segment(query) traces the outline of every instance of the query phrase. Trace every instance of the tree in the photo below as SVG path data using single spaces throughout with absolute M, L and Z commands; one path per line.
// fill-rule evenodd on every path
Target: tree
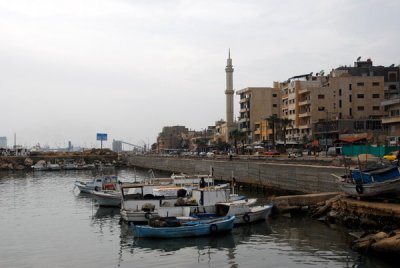
M 200 153 L 200 151 L 205 149 L 206 148 L 208 143 L 208 139 L 203 137 L 199 137 L 201 138 L 196 138 L 194 142 L 195 142 L 197 148 L 197 152 Z
M 246 133 L 241 131 L 237 129 L 234 129 L 229 133 L 230 139 L 234 139 L 234 145 L 236 153 L 237 154 L 238 154 L 237 141 L 243 141 L 243 139 L 247 136 Z
M 284 146 L 286 149 L 286 133 L 287 127 L 293 127 L 292 122 L 293 124 L 293 120 L 288 118 L 283 118 L 281 119 L 280 120 L 281 125 L 283 132 Z
M 275 149 L 275 132 L 276 124 L 281 121 L 280 120 L 276 114 L 274 114 L 266 118 L 268 124 L 272 130 L 272 144 Z

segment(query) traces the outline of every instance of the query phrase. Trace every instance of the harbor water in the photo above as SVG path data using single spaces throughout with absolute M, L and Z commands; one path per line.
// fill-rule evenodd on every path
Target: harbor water
M 138 239 L 134 237 L 128 225 L 120 221 L 119 208 L 99 208 L 91 196 L 79 193 L 79 189 L 73 189 L 75 180 L 88 180 L 101 175 L 88 171 L 59 171 L 57 172 L 32 172 L 0 173 L 0 267 L 164 267 L 321 267 L 397 267 L 386 259 L 362 255 L 350 249 L 350 238 L 347 230 L 339 226 L 328 226 L 305 216 L 269 218 L 268 221 L 235 228 L 231 233 L 220 236 L 183 239 Z M 147 171 L 134 172 L 131 168 L 114 171 L 122 181 L 132 181 L 150 176 Z M 244 192 L 249 197 L 255 196 L 263 200 L 267 197 L 260 193 Z M 167 176 L 171 174 L 156 174 L 156 176 Z

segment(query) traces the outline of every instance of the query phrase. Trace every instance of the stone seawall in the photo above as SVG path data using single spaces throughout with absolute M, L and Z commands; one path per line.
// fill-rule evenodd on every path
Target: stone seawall
M 144 168 L 175 172 L 181 172 L 191 174 L 209 174 L 212 167 L 214 171 L 214 176 L 219 179 L 230 181 L 233 174 L 238 183 L 242 183 L 251 184 L 263 187 L 268 187 L 304 193 L 334 192 L 339 190 L 335 177 L 330 174 L 342 175 L 344 171 L 343 167 L 325 166 L 295 163 L 295 164 L 269 162 L 263 161 L 230 160 L 189 158 L 144 156 L 136 155 L 134 156 L 127 156 L 126 162 L 130 165 Z

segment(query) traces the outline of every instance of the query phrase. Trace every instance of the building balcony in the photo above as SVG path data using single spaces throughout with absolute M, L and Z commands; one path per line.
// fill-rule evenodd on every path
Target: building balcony
M 299 116 L 300 118 L 309 117 L 311 116 L 311 113 L 309 112 L 302 112 L 304 113 L 299 113 Z
M 382 118 L 382 124 L 391 124 L 400 123 L 400 116 L 392 116 L 390 117 Z
M 392 98 L 394 99 L 389 99 L 382 102 L 381 103 L 382 106 L 388 106 L 400 103 L 400 98 Z
M 308 124 L 303 124 L 305 125 L 300 125 L 299 124 L 298 129 L 311 129 L 312 127 L 312 126 Z
M 282 99 L 288 99 L 288 94 L 283 94 L 282 97 Z
M 256 135 L 260 135 L 261 133 L 260 129 L 256 129 L 258 130 L 254 130 L 254 134 Z
M 299 106 L 310 105 L 311 104 L 311 100 L 303 100 L 305 101 L 300 101 L 299 104 Z
M 239 123 L 241 123 L 245 122 L 250 121 L 250 118 L 244 117 L 243 118 L 239 118 L 238 122 L 239 120 Z
M 304 89 L 303 89 L 298 92 L 300 94 L 305 94 L 311 92 L 310 89 L 306 89 L 308 88 Z
M 281 105 L 281 110 L 287 110 L 288 109 L 288 105 Z
M 248 108 L 241 108 L 239 112 L 247 112 L 251 110 Z
M 245 103 L 249 102 L 250 98 L 249 97 L 245 97 L 245 98 L 240 99 L 239 103 Z
M 245 132 L 249 132 L 250 130 L 250 128 L 241 128 L 240 131 Z

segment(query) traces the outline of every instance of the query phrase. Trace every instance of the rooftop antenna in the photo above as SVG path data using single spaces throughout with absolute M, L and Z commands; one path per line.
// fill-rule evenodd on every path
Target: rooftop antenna
M 358 62 L 361 60 L 361 56 L 360 55 L 357 59 L 357 63 Z

